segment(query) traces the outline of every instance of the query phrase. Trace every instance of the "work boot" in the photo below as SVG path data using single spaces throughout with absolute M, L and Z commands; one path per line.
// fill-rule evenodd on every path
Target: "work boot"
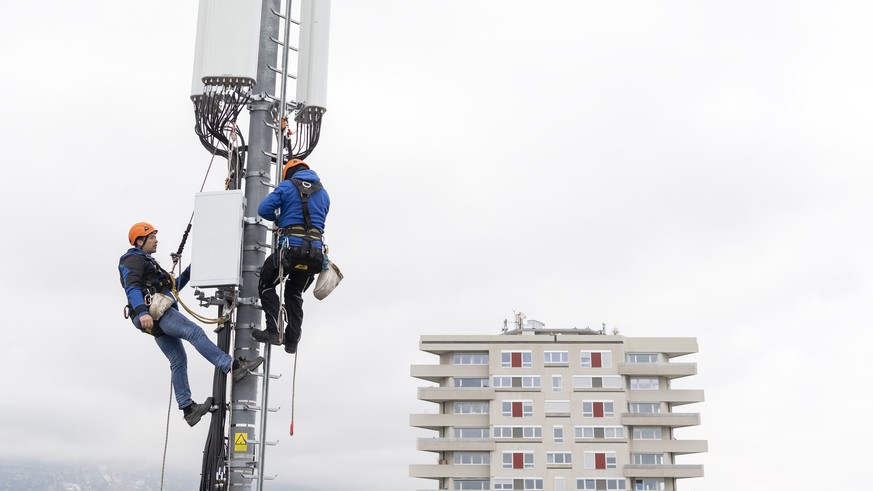
M 233 361 L 232 368 L 232 373 L 233 381 L 236 382 L 240 380 L 263 363 L 264 358 L 259 356 L 250 361 L 241 357 Z
M 272 331 L 268 329 L 263 330 L 253 330 L 251 334 L 252 338 L 257 341 L 264 344 L 269 343 L 277 346 L 282 344 L 282 340 L 281 342 L 278 331 Z
M 204 415 L 211 411 L 213 403 L 213 397 L 209 397 L 201 404 L 193 403 L 187 407 L 183 408 L 184 418 L 191 428 L 196 425 Z

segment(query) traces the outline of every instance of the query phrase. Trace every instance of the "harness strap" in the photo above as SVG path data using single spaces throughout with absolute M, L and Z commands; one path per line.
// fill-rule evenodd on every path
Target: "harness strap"
M 291 180 L 297 189 L 301 199 L 305 228 L 310 229 L 312 228 L 312 224 L 308 204 L 308 200 L 311 195 L 323 188 L 322 184 L 319 182 L 314 182 L 314 183 L 291 177 Z
M 312 241 L 322 241 L 323 239 L 322 231 L 316 228 L 310 228 L 308 229 L 301 225 L 293 225 L 287 227 L 281 228 L 277 230 L 277 234 L 281 237 L 294 237 L 311 240 Z

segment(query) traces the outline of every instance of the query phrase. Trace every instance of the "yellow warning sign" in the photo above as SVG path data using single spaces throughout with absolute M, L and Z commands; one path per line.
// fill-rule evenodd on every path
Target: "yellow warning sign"
M 234 452 L 247 452 L 247 433 L 235 433 L 234 444 Z

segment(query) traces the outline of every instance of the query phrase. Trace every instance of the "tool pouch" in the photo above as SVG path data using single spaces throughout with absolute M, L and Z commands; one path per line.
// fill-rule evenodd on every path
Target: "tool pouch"
M 165 311 L 175 303 L 175 298 L 171 295 L 167 295 L 160 293 L 155 293 L 151 295 L 151 299 L 149 305 L 149 315 L 156 321 L 158 321 Z

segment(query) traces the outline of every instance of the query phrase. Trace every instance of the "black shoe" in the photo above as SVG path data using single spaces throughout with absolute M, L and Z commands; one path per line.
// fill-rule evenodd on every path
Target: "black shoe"
M 233 381 L 236 382 L 240 380 L 263 363 L 264 358 L 259 356 L 250 361 L 242 358 L 233 361 L 232 372 Z
M 201 404 L 194 403 L 184 408 L 183 407 L 184 414 L 184 418 L 191 427 L 195 426 L 205 414 L 211 412 L 213 403 L 213 398 L 209 397 Z
M 264 330 L 253 330 L 251 334 L 252 338 L 257 341 L 264 344 L 269 343 L 277 346 L 282 344 L 279 335 L 278 331 L 271 331 L 266 329 Z
M 295 354 L 297 350 L 297 345 L 296 343 L 292 344 L 288 343 L 285 343 L 285 352 L 291 354 Z

